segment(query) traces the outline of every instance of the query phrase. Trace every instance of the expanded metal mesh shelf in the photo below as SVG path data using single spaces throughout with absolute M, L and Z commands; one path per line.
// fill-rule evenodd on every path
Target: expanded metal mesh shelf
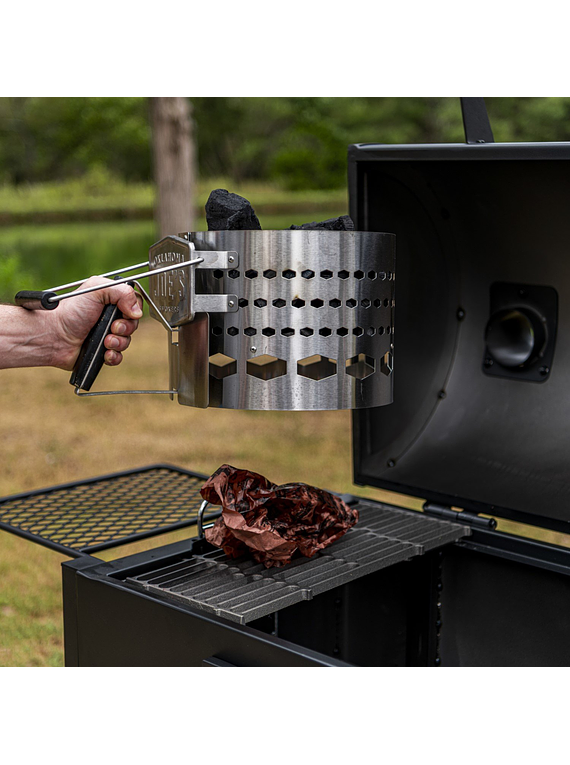
M 380 504 L 376 505 L 362 501 L 357 504 L 361 519 L 343 538 L 311 559 L 300 558 L 283 567 L 267 569 L 249 558 L 230 559 L 220 550 L 181 558 L 171 565 L 126 579 L 148 591 L 168 596 L 234 622 L 243 624 L 315 596 L 348 582 L 470 535 L 471 531 L 466 525 L 439 520 Z
M 202 500 L 199 491 L 207 477 L 167 465 L 153 465 L 145 468 L 122 472 L 0 499 L 0 528 L 19 535 L 74 557 L 134 541 L 195 524 Z M 217 517 L 217 512 L 206 517 Z

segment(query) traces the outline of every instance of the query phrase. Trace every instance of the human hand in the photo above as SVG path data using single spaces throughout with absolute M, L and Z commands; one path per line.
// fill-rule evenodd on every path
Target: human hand
M 52 338 L 53 350 L 51 365 L 68 371 L 72 370 L 84 340 L 98 320 L 105 305 L 112 303 L 117 305 L 124 318 L 115 320 L 111 327 L 111 333 L 105 339 L 104 343 L 106 350 L 103 362 L 111 367 L 120 364 L 123 358 L 122 354 L 129 346 L 133 332 L 137 329 L 138 321 L 142 316 L 142 300 L 128 284 L 113 285 L 113 281 L 95 275 L 83 283 L 80 288 L 108 283 L 110 287 L 61 301 L 56 309 L 43 314 L 43 318 L 49 326 L 48 331 Z

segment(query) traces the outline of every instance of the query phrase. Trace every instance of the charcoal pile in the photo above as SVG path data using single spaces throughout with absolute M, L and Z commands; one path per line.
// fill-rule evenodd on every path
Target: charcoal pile
M 215 189 L 211 193 L 205 206 L 207 223 L 209 231 L 232 230 L 261 230 L 261 226 L 253 207 L 247 199 L 224 189 Z M 352 220 L 347 214 L 337 218 L 333 218 L 318 222 L 312 222 L 299 225 L 292 224 L 289 230 L 316 230 L 339 231 L 350 231 L 356 229 Z

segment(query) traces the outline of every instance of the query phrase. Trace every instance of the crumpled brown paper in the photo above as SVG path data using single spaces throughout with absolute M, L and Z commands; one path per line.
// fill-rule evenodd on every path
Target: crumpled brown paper
M 278 485 L 272 483 L 259 474 L 227 465 L 221 466 L 206 482 L 201 490 L 202 497 L 212 504 L 221 505 L 223 509 L 222 515 L 205 534 L 206 540 L 214 546 L 221 547 L 229 557 L 236 558 L 248 553 L 267 567 L 286 565 L 298 553 L 310 558 L 345 534 L 358 520 L 358 510 L 349 506 L 338 497 L 323 490 L 301 483 Z

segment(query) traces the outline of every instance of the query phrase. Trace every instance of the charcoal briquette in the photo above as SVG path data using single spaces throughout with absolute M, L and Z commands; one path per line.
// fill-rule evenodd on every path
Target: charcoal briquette
M 261 226 L 252 206 L 247 199 L 223 189 L 217 189 L 211 192 L 205 207 L 208 230 L 260 230 Z

